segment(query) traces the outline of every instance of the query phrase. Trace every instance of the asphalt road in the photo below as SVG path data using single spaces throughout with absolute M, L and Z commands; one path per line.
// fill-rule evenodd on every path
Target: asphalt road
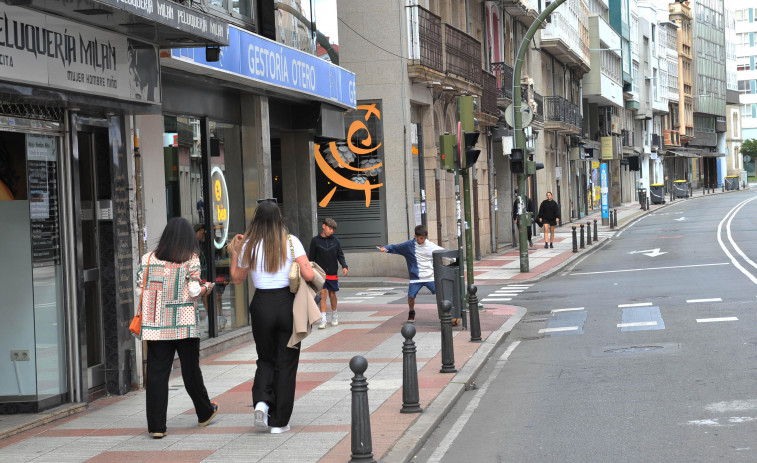
M 678 201 L 635 222 L 598 249 L 549 278 L 522 290 L 509 303 L 527 308 L 527 314 L 492 357 L 477 382 L 478 389 L 467 392 L 414 459 L 419 462 L 757 462 L 757 243 L 757 195 L 750 191 Z M 481 288 L 484 295 L 498 288 Z

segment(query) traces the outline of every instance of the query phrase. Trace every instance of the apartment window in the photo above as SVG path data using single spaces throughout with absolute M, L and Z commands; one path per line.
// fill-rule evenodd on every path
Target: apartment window
M 632 91 L 637 94 L 639 93 L 638 70 L 639 67 L 637 63 L 633 63 L 632 70 Z
M 753 104 L 746 104 L 741 106 L 741 114 L 742 118 L 752 118 L 756 116 L 754 114 L 757 109 L 757 105 Z
M 651 31 L 652 51 L 652 56 L 657 56 L 656 43 L 657 34 L 656 31 L 656 25 L 652 24 L 651 27 Z
M 750 85 L 750 81 L 746 80 L 741 80 L 739 81 L 738 82 L 738 89 L 739 93 L 744 94 L 751 93 Z

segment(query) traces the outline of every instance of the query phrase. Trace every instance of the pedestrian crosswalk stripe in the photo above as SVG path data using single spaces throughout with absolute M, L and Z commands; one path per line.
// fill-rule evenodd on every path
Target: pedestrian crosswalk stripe
M 696 319 L 697 322 L 700 323 L 719 322 L 726 321 L 738 321 L 738 317 L 720 317 L 718 318 L 714 318 Z
M 514 288 L 521 288 L 526 289 L 530 287 L 532 285 L 508 285 L 501 288 L 499 289 Z
M 640 307 L 652 306 L 652 302 L 648 302 L 644 303 L 640 303 L 624 304 L 618 304 L 618 308 Z
M 711 298 L 707 299 L 692 299 L 685 301 L 688 303 L 695 303 L 714 302 L 722 302 L 722 298 Z
M 510 301 L 513 299 L 511 298 L 485 298 L 480 301 L 482 302 L 489 302 L 506 301 Z
M 618 329 L 619 328 L 635 327 L 650 326 L 656 326 L 659 324 L 655 321 L 651 321 L 647 322 L 641 322 L 621 323 L 617 324 Z
M 580 328 L 577 326 L 570 326 L 568 327 L 563 327 L 547 328 L 541 329 L 537 332 L 540 333 L 560 332 L 571 331 L 576 331 Z
M 490 294 L 503 295 L 517 296 L 519 293 L 520 292 L 506 291 L 508 292 L 502 291 L 496 291 Z
M 577 308 L 573 308 L 555 309 L 550 312 L 552 313 L 557 313 L 575 311 L 581 311 L 585 310 L 585 307 L 575 307 Z

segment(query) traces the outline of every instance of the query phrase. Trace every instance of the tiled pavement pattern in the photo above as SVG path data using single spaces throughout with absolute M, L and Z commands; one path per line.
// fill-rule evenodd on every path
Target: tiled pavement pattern
M 191 401 L 185 391 L 179 373 L 174 374 L 170 383 L 168 436 L 159 440 L 151 439 L 146 432 L 144 389 L 120 397 L 95 400 L 87 411 L 22 433 L 0 441 L 0 461 L 67 462 L 170 461 L 195 462 L 344 462 L 350 458 L 351 398 L 349 360 L 356 354 L 368 358 L 369 401 L 374 455 L 378 459 L 397 441 L 419 415 L 398 413 L 402 405 L 402 337 L 399 332 L 408 312 L 405 305 L 350 306 L 340 305 L 340 326 L 314 331 L 304 342 L 298 375 L 297 396 L 289 433 L 278 435 L 257 432 L 253 427 L 251 389 L 256 357 L 254 344 L 250 343 L 204 359 L 201 364 L 209 394 L 219 405 L 219 414 L 208 427 L 198 428 Z M 417 305 L 416 342 L 421 407 L 434 407 L 433 401 L 456 375 L 440 373 L 440 337 L 436 305 Z M 481 313 L 482 335 L 486 339 L 516 313 L 516 307 L 493 306 Z M 459 371 L 483 344 L 469 342 L 469 332 L 454 328 L 455 363 Z

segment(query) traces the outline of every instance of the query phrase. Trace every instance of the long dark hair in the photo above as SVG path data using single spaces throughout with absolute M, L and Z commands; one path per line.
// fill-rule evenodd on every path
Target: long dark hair
M 188 221 L 180 216 L 169 219 L 156 248 L 154 252 L 155 257 L 161 260 L 170 262 L 179 263 L 185 262 L 191 258 L 193 254 L 199 254 L 199 246 L 196 235 L 192 227 Z
M 261 248 L 265 259 L 262 266 L 267 273 L 276 273 L 286 262 L 288 250 L 287 236 L 288 232 L 284 220 L 276 203 L 267 200 L 262 202 L 257 206 L 253 218 L 244 235 L 245 251 L 243 258 L 243 265 L 256 269 L 259 256 L 258 251 L 258 245 L 262 242 Z

